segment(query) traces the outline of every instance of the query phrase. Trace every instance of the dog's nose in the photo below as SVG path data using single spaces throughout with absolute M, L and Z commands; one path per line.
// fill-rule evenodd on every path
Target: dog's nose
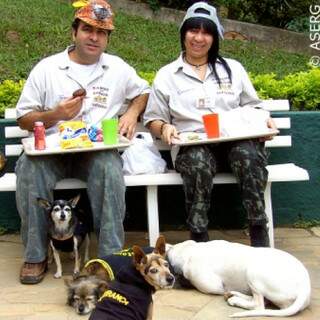
M 61 220 L 65 220 L 66 217 L 65 214 L 61 214 L 60 217 Z
M 168 284 L 172 284 L 173 283 L 175 279 L 173 275 L 169 274 L 171 275 L 167 275 L 166 280 Z
M 83 304 L 80 304 L 78 308 L 79 312 L 79 313 L 83 313 L 83 312 L 85 308 Z

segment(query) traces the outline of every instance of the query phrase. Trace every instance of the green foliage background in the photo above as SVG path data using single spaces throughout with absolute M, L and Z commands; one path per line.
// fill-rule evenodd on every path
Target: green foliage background
M 0 28 L 0 117 L 4 108 L 14 106 L 21 90 L 21 80 L 26 79 L 32 67 L 42 58 L 65 49 L 71 42 L 71 23 L 73 19 L 73 10 L 69 0 L 26 0 L 20 1 L 0 0 L 0 6 L 2 14 Z M 298 109 L 304 108 L 311 109 L 311 104 L 317 103 L 317 93 L 319 80 L 317 74 L 312 72 L 309 76 L 300 75 L 298 81 L 288 75 L 308 72 L 308 56 L 299 54 L 292 54 L 279 50 L 260 47 L 257 43 L 226 40 L 221 43 L 221 52 L 223 56 L 239 60 L 250 73 L 262 76 L 253 82 L 262 97 L 289 97 Z M 162 23 L 128 15 L 120 11 L 116 12 L 115 21 L 116 30 L 112 33 L 107 51 L 120 56 L 139 71 L 143 76 L 152 81 L 153 75 L 159 68 L 173 60 L 179 55 L 180 51 L 178 28 L 177 24 Z M 290 83 L 292 89 L 278 92 L 285 83 Z

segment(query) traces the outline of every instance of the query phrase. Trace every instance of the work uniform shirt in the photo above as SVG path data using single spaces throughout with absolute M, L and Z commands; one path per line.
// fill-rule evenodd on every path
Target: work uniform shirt
M 204 132 L 204 128 L 202 115 L 210 113 L 217 113 L 230 110 L 239 107 L 248 106 L 257 107 L 261 103 L 245 70 L 239 62 L 231 59 L 225 59 L 231 69 L 232 75 L 232 84 L 230 81 L 227 73 L 222 64 L 218 61 L 216 64 L 216 69 L 221 81 L 221 85 L 218 83 L 210 66 L 207 69 L 205 79 L 201 81 L 191 66 L 184 62 L 181 54 L 178 59 L 160 69 L 157 74 L 154 80 L 152 89 L 144 116 L 144 125 L 154 120 L 160 120 L 175 125 L 179 132 Z
M 120 114 L 126 111 L 125 102 L 150 91 L 147 82 L 139 77 L 134 69 L 119 57 L 105 53 L 101 54 L 99 61 L 92 68 L 91 74 L 86 78 L 79 78 L 75 69 L 78 66 L 70 60 L 68 52 L 73 50 L 74 46 L 70 46 L 65 51 L 41 60 L 34 68 L 31 72 L 27 80 L 17 105 L 17 119 L 32 111 L 47 111 L 55 108 L 60 101 L 71 97 L 73 92 L 78 89 L 83 88 L 87 91 L 86 97 L 83 101 L 82 107 L 75 119 L 84 121 L 89 125 L 95 125 L 100 126 L 101 119 L 117 117 Z M 47 129 L 47 135 L 57 131 L 57 125 Z

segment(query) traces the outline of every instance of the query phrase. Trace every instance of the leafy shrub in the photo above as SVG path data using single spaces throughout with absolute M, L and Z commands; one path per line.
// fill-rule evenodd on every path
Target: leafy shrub
M 139 76 L 148 81 L 149 84 L 151 85 L 154 79 L 156 72 L 138 72 Z
M 320 68 L 312 68 L 307 72 L 301 72 L 290 74 L 281 79 L 277 79 L 276 74 L 272 73 L 268 74 L 257 74 L 259 75 L 250 74 L 251 80 L 258 94 L 261 99 L 288 99 L 291 104 L 292 110 L 309 111 L 320 110 Z M 139 75 L 150 83 L 151 85 L 155 76 L 155 72 L 139 72 Z
M 0 85 L 0 117 L 3 117 L 5 108 L 14 108 L 17 102 L 23 87 L 25 80 L 20 80 L 16 82 L 11 80 L 4 80 Z
M 308 111 L 320 110 L 320 68 L 312 68 L 307 72 L 300 72 L 287 75 L 283 79 L 277 80 L 274 74 L 258 75 L 251 75 L 251 79 L 255 88 L 260 98 L 265 99 L 271 98 L 272 99 L 288 99 L 290 102 L 293 110 L 301 110 Z
M 276 74 L 272 73 L 268 74 L 250 75 L 251 80 L 258 94 L 261 99 L 288 99 L 291 104 L 292 110 L 311 111 L 320 110 L 320 68 L 312 68 L 307 72 L 301 72 L 290 74 L 281 79 L 277 79 Z M 25 81 L 21 80 L 17 82 L 10 80 L 5 80 L 0 85 L 0 117 L 3 117 L 5 108 L 14 108 L 19 97 Z M 139 72 L 140 76 L 151 84 L 153 82 L 156 72 Z

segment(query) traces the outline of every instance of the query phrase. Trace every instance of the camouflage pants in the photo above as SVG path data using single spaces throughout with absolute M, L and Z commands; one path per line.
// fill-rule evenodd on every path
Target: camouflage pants
M 57 181 L 64 178 L 78 178 L 87 182 L 87 190 L 93 215 L 94 228 L 98 238 L 98 256 L 102 257 L 122 249 L 124 238 L 123 221 L 125 213 L 125 186 L 122 171 L 122 162 L 119 153 L 113 150 L 106 152 L 93 152 L 33 157 L 22 154 L 18 160 L 16 166 L 17 182 L 16 199 L 18 211 L 21 218 L 21 234 L 25 250 L 25 261 L 32 263 L 43 261 L 47 255 L 47 220 L 44 210 L 37 205 L 36 197 L 53 200 L 53 190 Z
M 208 221 L 208 212 L 210 208 L 213 179 L 216 173 L 220 171 L 232 171 L 235 175 L 239 185 L 242 198 L 242 202 L 247 214 L 249 221 L 252 225 L 263 224 L 268 220 L 265 213 L 264 192 L 268 177 L 268 173 L 265 167 L 267 164 L 267 153 L 262 142 L 261 144 L 256 140 L 246 140 L 224 143 L 216 145 L 214 144 L 190 146 L 181 148 L 175 162 L 176 170 L 181 173 L 185 196 L 187 216 L 187 223 L 191 231 L 196 232 L 202 232 L 207 229 Z

